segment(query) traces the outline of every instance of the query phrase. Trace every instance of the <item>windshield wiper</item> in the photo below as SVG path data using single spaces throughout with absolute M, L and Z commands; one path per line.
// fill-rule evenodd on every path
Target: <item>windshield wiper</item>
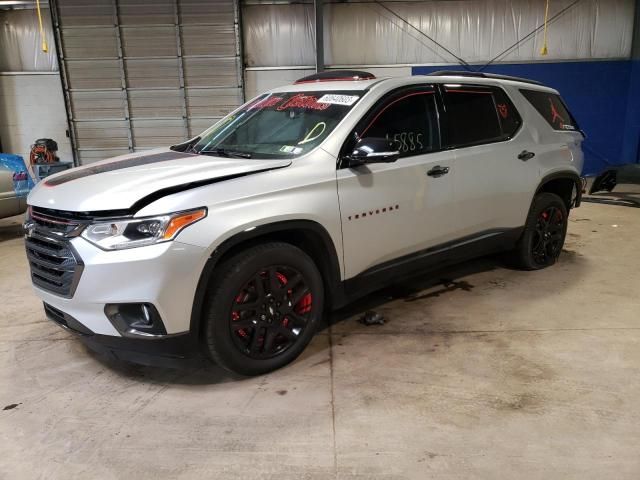
M 225 157 L 229 157 L 244 158 L 249 159 L 253 157 L 251 153 L 233 150 L 221 148 L 216 148 L 211 150 L 204 150 L 196 153 L 205 155 L 212 154 Z

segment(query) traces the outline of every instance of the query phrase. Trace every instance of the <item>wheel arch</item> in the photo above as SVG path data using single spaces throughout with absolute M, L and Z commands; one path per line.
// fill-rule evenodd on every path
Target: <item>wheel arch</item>
M 238 233 L 222 242 L 213 252 L 204 267 L 197 286 L 193 304 L 190 322 L 190 330 L 200 336 L 202 314 L 205 307 L 207 286 L 215 274 L 215 268 L 223 261 L 241 251 L 258 244 L 276 241 L 287 243 L 298 247 L 311 257 L 320 272 L 325 290 L 325 298 L 328 305 L 342 304 L 344 296 L 342 286 L 340 264 L 336 247 L 327 230 L 320 224 L 311 220 L 287 220 L 261 225 L 251 230 Z
M 567 207 L 567 212 L 572 208 L 578 208 L 581 203 L 583 186 L 581 177 L 575 171 L 561 171 L 546 175 L 541 181 L 535 193 L 536 197 L 540 193 L 544 192 L 553 193 L 561 197 L 564 201 Z M 573 189 L 575 188 L 576 194 L 575 200 L 573 197 Z

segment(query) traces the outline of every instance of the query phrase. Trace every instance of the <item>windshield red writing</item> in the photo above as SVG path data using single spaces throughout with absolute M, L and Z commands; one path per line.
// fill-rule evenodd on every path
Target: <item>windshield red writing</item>
M 317 97 L 313 96 L 309 96 L 302 94 L 297 94 L 289 99 L 284 103 L 276 108 L 280 111 L 292 108 L 297 108 L 319 110 L 324 110 L 330 107 L 332 105 L 328 103 L 319 103 Z
M 259 109 L 263 109 L 273 107 L 282 101 L 282 97 L 273 96 L 275 97 L 269 97 L 259 100 L 252 104 L 247 107 L 247 110 Z

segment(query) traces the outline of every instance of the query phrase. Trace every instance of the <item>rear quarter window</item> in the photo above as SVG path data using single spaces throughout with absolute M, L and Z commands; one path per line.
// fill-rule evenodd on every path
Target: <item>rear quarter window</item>
M 559 95 L 541 91 L 523 89 L 519 91 L 529 102 L 543 117 L 554 130 L 561 131 L 576 131 L 580 129 L 562 99 Z

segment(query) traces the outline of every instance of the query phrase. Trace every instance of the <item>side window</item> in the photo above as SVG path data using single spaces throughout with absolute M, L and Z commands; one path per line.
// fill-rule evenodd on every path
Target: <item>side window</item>
M 400 153 L 401 158 L 431 152 L 440 149 L 439 133 L 436 106 L 435 93 L 434 89 L 413 89 L 401 92 L 387 98 L 365 118 L 360 128 L 356 129 L 359 138 L 371 137 L 386 138 L 395 142 Z
M 479 87 L 468 85 L 453 86 L 445 85 L 443 89 L 443 93 L 446 111 L 445 132 L 448 145 L 453 146 L 466 146 L 497 141 L 504 138 L 500 117 L 494 97 L 495 90 L 490 87 Z
M 520 90 L 523 95 L 545 119 L 553 129 L 564 131 L 574 131 L 579 129 L 576 122 L 559 95 L 554 94 L 541 91 L 531 90 Z
M 522 123 L 522 120 L 517 110 L 505 92 L 499 88 L 494 89 L 494 99 L 498 113 L 499 120 L 501 124 L 503 136 L 510 138 L 513 137 L 520 127 Z

